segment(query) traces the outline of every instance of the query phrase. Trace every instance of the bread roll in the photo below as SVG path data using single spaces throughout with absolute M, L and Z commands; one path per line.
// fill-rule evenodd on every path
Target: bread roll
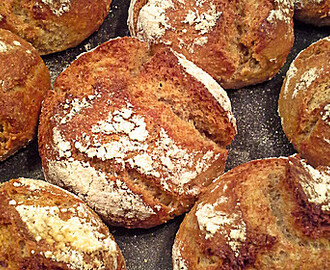
M 278 106 L 283 128 L 286 135 L 297 151 L 311 164 L 315 166 L 322 165 L 330 166 L 330 63 L 330 39 L 327 37 L 316 42 L 300 53 L 292 63 L 287 73 L 281 89 Z
M 148 51 L 148 45 L 133 38 L 121 38 L 112 40 L 81 56 L 57 78 L 53 89 L 45 99 L 40 120 L 39 133 L 39 149 L 45 174 L 47 180 L 69 190 L 83 198 L 100 216 L 110 224 L 118 226 L 148 228 L 162 223 L 188 210 L 204 187 L 223 171 L 227 155 L 226 146 L 230 144 L 236 132 L 235 120 L 232 114 L 230 102 L 226 94 L 212 78 L 183 57 L 167 49 L 160 51 L 151 57 Z
M 27 42 L 7 30 L 0 29 L 0 161 L 5 159 L 27 144 L 31 140 L 35 137 L 35 134 L 42 101 L 48 89 L 50 89 L 50 74 L 44 63 L 35 49 Z
M 61 189 L 43 181 L 21 178 L 0 184 L 0 268 L 13 270 L 32 269 L 56 269 L 60 270 L 77 269 L 93 270 L 102 269 L 122 270 L 126 269 L 122 255 L 107 227 L 103 224 L 100 218 L 77 197 Z
M 109 12 L 111 0 L 100 0 L 96 1 L 92 0 L 24 0 L 20 1 L 12 0 L 2 0 L 0 3 L 0 28 L 5 28 L 15 33 L 28 41 L 43 55 L 61 51 L 76 46 L 98 29 Z
M 173 250 L 173 270 L 205 269 L 209 270 L 232 269 L 329 269 L 330 263 L 330 196 L 330 167 L 315 169 L 294 155 L 288 158 L 276 158 L 252 161 L 239 166 L 235 168 L 218 178 L 200 198 L 192 209 L 186 216 L 180 227 L 175 239 Z
M 225 89 L 236 88 L 259 83 L 272 78 L 284 64 L 287 56 L 293 44 L 294 37 L 292 20 L 293 12 L 293 2 L 289 0 L 255 0 L 233 1 L 213 0 L 209 1 L 199 0 L 180 0 L 176 1 L 168 0 L 132 0 L 130 5 L 128 23 L 131 35 L 148 42 L 154 51 L 164 46 L 170 46 L 176 51 L 183 54 L 188 59 L 207 72 L 221 84 Z
M 317 26 L 329 26 L 330 24 L 330 0 L 295 0 L 295 4 L 294 5 L 295 7 L 294 18 L 300 21 Z

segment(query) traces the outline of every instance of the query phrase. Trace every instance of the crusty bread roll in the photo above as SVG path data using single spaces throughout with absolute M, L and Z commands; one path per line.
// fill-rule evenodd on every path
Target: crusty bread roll
M 322 270 L 330 268 L 330 259 L 330 167 L 315 169 L 295 156 L 287 158 L 276 158 L 252 161 L 239 166 L 235 168 L 218 178 L 200 198 L 192 209 L 186 216 L 182 223 L 176 236 L 173 248 L 173 270 L 205 269 L 209 270 L 230 269 L 315 269 Z
M 297 151 L 311 164 L 315 166 L 322 165 L 330 166 L 330 39 L 327 37 L 313 44 L 301 52 L 292 63 L 287 73 L 280 93 L 278 106 L 283 128 L 286 135 Z
M 79 269 L 91 270 L 102 269 L 122 270 L 126 269 L 123 257 L 107 226 L 103 224 L 100 218 L 77 197 L 44 181 L 20 178 L 4 183 L 0 185 L 0 268 L 13 270 L 32 269 L 56 269 L 60 270 Z
M 154 51 L 164 46 L 170 46 L 176 51 L 183 54 L 190 60 L 207 72 L 225 88 L 239 88 L 247 85 L 259 83 L 272 78 L 283 65 L 292 46 L 294 38 L 292 18 L 293 14 L 293 2 L 289 0 L 282 1 L 276 0 L 255 0 L 233 1 L 213 0 L 209 1 L 199 0 L 132 0 L 130 5 L 128 23 L 131 35 L 148 42 Z
M 7 30 L 0 29 L 0 161 L 5 159 L 27 144 L 31 140 L 34 138 L 35 134 L 42 101 L 48 89 L 50 89 L 50 74 L 44 63 L 35 49 L 27 42 Z
M 300 21 L 317 26 L 329 26 L 330 24 L 330 0 L 294 0 L 294 8 L 295 6 L 294 18 Z
M 111 0 L 24 0 L 20 1 L 12 0 L 2 0 L 0 3 L 0 28 L 5 28 L 15 33 L 28 41 L 43 55 L 52 53 L 64 50 L 68 48 L 76 46 L 98 29 L 109 12 Z
M 235 120 L 232 114 L 230 102 L 225 92 L 211 77 L 181 56 L 168 49 L 160 51 L 151 57 L 148 51 L 148 45 L 133 38 L 120 38 L 112 40 L 81 56 L 57 78 L 54 88 L 44 100 L 39 129 L 39 148 L 46 179 L 79 195 L 105 220 L 110 224 L 119 226 L 148 228 L 162 223 L 188 210 L 204 187 L 223 171 L 227 155 L 226 145 L 230 144 L 236 132 Z

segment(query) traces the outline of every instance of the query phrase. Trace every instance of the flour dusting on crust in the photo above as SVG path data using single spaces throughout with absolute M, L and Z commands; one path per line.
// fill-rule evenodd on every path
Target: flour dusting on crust
M 292 98 L 295 98 L 300 91 L 306 91 L 307 88 L 317 79 L 319 75 L 323 70 L 323 68 L 319 69 L 315 67 L 304 72 L 301 76 L 298 83 L 296 85 L 292 94 Z
M 236 257 L 239 255 L 239 250 L 242 244 L 246 239 L 246 225 L 243 219 L 242 213 L 239 207 L 240 203 L 238 202 L 235 208 L 235 211 L 231 213 L 215 210 L 217 206 L 227 202 L 228 198 L 226 197 L 221 197 L 213 204 L 198 204 L 196 214 L 198 225 L 200 230 L 205 233 L 205 239 L 212 238 L 215 234 L 219 234 L 225 237 L 227 243 L 233 251 Z
M 137 0 L 131 0 L 130 3 L 128 11 L 128 15 L 127 24 L 129 28 L 130 33 L 132 36 L 136 36 L 136 34 L 134 24 L 134 9 L 137 2 Z
M 176 240 L 175 241 L 172 250 L 172 256 L 173 266 L 173 270 L 188 270 L 188 268 L 185 261 L 182 257 L 181 253 L 181 249 L 185 248 L 184 247 L 180 241 Z
M 172 0 L 150 0 L 140 11 L 137 24 L 137 37 L 142 40 L 149 42 L 153 42 L 154 40 L 158 40 L 165 34 L 165 30 L 173 27 L 169 23 L 168 18 L 166 15 L 166 10 L 174 7 Z
M 8 49 L 7 45 L 2 41 L 0 41 L 0 53 L 6 52 Z
M 211 33 L 215 27 L 222 13 L 222 11 L 217 10 L 217 6 L 213 2 L 201 1 L 192 2 L 193 6 L 191 9 L 186 8 L 184 1 L 175 1 L 167 0 L 163 1 L 159 0 L 149 0 L 141 9 L 138 15 L 138 19 L 135 32 L 133 17 L 134 15 L 134 7 L 136 4 L 136 0 L 135 0 L 130 4 L 128 23 L 132 35 L 149 43 L 162 43 L 167 45 L 171 45 L 173 41 L 167 40 L 164 36 L 168 30 L 178 34 L 176 37 L 179 47 L 181 48 L 185 47 L 190 53 L 194 53 L 195 49 L 195 46 L 204 46 L 208 41 L 208 36 L 204 35 Z M 178 11 L 183 12 L 184 18 L 179 22 L 171 23 L 169 16 L 172 12 L 174 17 Z M 189 29 L 199 35 L 192 40 L 188 40 L 184 37 L 188 30 Z M 181 23 L 183 27 L 177 27 L 176 23 Z
M 321 205 L 321 209 L 324 211 L 330 211 L 330 167 L 327 167 L 327 170 L 321 171 L 310 166 L 303 160 L 300 161 L 304 168 L 307 173 L 311 176 L 311 180 L 300 179 L 299 182 L 307 196 L 309 202 L 314 204 Z
M 294 5 L 294 1 L 292 0 L 275 0 L 276 8 L 277 9 L 272 10 L 267 18 L 267 22 L 268 21 L 271 23 L 275 23 L 278 21 L 283 21 L 287 23 L 290 23 L 292 20 L 292 13 Z
M 295 61 L 293 61 L 290 66 L 288 70 L 286 75 L 286 79 L 283 90 L 283 97 L 286 98 L 287 98 L 287 94 L 289 90 L 289 86 L 292 79 L 293 77 L 294 79 L 296 75 L 298 71 L 298 70 L 295 65 Z
M 100 229 L 103 225 L 100 220 L 93 218 L 92 214 L 85 204 L 78 202 L 69 207 L 61 206 L 44 206 L 36 204 L 24 204 L 20 201 L 15 207 L 22 220 L 26 225 L 29 232 L 37 242 L 41 241 L 45 241 L 51 246 L 56 248 L 52 251 L 43 252 L 40 254 L 54 261 L 66 263 L 69 268 L 76 268 L 89 270 L 94 269 L 105 269 L 104 263 L 95 258 L 92 262 L 88 263 L 85 261 L 84 254 L 99 252 L 107 252 L 111 253 L 114 262 L 113 269 L 117 269 L 117 247 L 115 242 L 107 235 L 100 233 Z M 40 191 L 49 191 L 55 196 L 64 195 L 56 192 L 57 188 L 43 181 L 39 181 L 21 178 L 12 183 L 15 187 L 26 186 L 31 192 Z M 70 218 L 63 218 L 63 213 L 70 214 Z
M 6 43 L 8 42 L 1 41 L 1 36 L 0 39 L 0 53 L 6 53 L 11 51 L 12 50 L 21 49 L 16 47 L 20 47 L 22 46 L 20 42 L 16 40 L 13 41 L 12 44 Z M 31 51 L 28 53 L 26 50 L 27 54 L 31 54 Z
M 143 220 L 149 217 L 155 213 L 151 207 L 145 203 L 141 197 L 130 190 L 125 183 L 114 177 L 109 177 L 104 173 L 96 170 L 87 162 L 74 160 L 72 161 L 49 161 L 48 168 L 49 177 L 54 181 L 63 181 L 68 186 L 78 192 L 78 195 L 86 200 L 88 204 L 98 212 L 106 216 L 110 214 L 113 216 L 123 216 L 127 218 L 138 218 Z
M 169 190 L 173 189 L 180 193 L 194 194 L 197 192 L 194 188 L 188 190 L 183 186 L 196 178 L 198 174 L 206 171 L 217 159 L 219 155 L 210 150 L 204 152 L 185 149 L 172 138 L 164 128 L 160 128 L 157 140 L 150 141 L 146 123 L 144 117 L 136 112 L 132 104 L 126 101 L 123 107 L 113 111 L 110 111 L 106 117 L 92 125 L 89 132 L 92 136 L 78 132 L 74 141 L 65 140 L 60 131 L 60 127 L 69 124 L 72 119 L 83 110 L 91 107 L 98 97 L 88 100 L 84 97 L 82 102 L 76 98 L 71 101 L 67 100 L 63 106 L 65 109 L 63 118 L 58 115 L 54 117 L 58 124 L 53 130 L 53 140 L 55 149 L 58 153 L 59 157 L 67 157 L 70 161 L 71 151 L 78 151 L 90 158 L 97 158 L 103 161 L 109 160 L 121 166 L 124 170 L 125 166 L 129 166 L 144 175 L 158 178 L 164 190 Z M 226 99 L 223 104 L 228 107 L 229 105 L 225 103 Z M 110 100 L 107 105 L 112 105 Z
M 326 104 L 328 105 L 325 105 L 323 111 L 321 113 L 321 119 L 329 125 L 330 125 L 330 104 Z
M 186 15 L 185 19 L 181 22 L 185 23 L 195 27 L 193 28 L 199 33 L 197 34 L 201 35 L 205 34 L 211 31 L 215 26 L 217 21 L 221 15 L 222 13 L 221 11 L 217 11 L 216 6 L 211 2 L 210 1 L 209 8 L 206 12 L 201 13 L 196 9 L 192 10 L 188 10 L 188 12 Z
M 52 13 L 58 17 L 63 15 L 64 13 L 69 12 L 71 3 L 70 0 L 41 0 L 42 3 L 48 6 Z

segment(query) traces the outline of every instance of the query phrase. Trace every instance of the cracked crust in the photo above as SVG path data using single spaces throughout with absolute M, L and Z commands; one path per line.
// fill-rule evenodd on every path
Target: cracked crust
M 287 73 L 281 89 L 278 103 L 280 115 L 284 132 L 297 151 L 313 166 L 323 165 L 330 166 L 330 67 L 329 63 L 330 55 L 330 42 L 329 38 L 324 38 L 313 44 L 301 52 L 292 63 Z
M 329 26 L 330 24 L 330 0 L 295 0 L 295 7 L 294 18 L 300 21 L 317 26 Z
M 12 31 L 31 43 L 39 52 L 42 55 L 48 54 L 60 51 L 76 46 L 98 29 L 109 12 L 111 0 L 99 0 L 97 1 L 89 0 L 24 0 L 20 1 L 16 0 L 2 0 L 0 4 L 0 27 Z
M 105 220 L 110 224 L 119 226 L 148 228 L 165 222 L 177 215 L 182 214 L 190 208 L 202 190 L 217 176 L 223 171 L 227 155 L 226 146 L 230 144 L 236 133 L 236 123 L 231 111 L 230 102 L 225 92 L 211 77 L 181 56 L 173 53 L 168 48 L 152 56 L 148 53 L 148 45 L 133 38 L 119 38 L 107 42 L 91 52 L 81 56 L 64 72 L 57 78 L 54 87 L 45 100 L 40 118 L 39 135 L 39 150 L 45 174 L 48 181 L 55 183 L 79 195 Z
M 329 240 L 330 210 L 330 199 L 328 195 L 330 190 L 330 167 L 314 169 L 295 155 L 288 158 L 274 158 L 254 161 L 238 166 L 220 177 L 209 186 L 208 190 L 202 195 L 183 221 L 176 236 L 173 248 L 173 270 L 206 269 L 210 270 L 221 269 L 328 269 L 330 264 L 330 244 Z
M 256 84 L 272 78 L 284 64 L 287 56 L 293 44 L 294 39 L 292 18 L 293 12 L 293 2 L 289 0 L 284 1 L 270 0 L 220 1 L 216 0 L 208 1 L 191 1 L 187 0 L 175 1 L 168 0 L 164 1 L 154 0 L 133 0 L 130 5 L 128 23 L 131 35 L 146 41 L 150 44 L 153 51 L 157 51 L 160 47 L 169 46 L 181 53 L 208 73 L 220 83 L 225 89 L 240 88 L 247 85 Z
M 68 192 L 43 181 L 23 178 L 19 178 L 0 185 L 0 268 L 7 269 L 50 269 L 65 270 L 82 269 L 86 270 L 90 269 L 125 270 L 125 262 L 120 250 L 109 230 L 99 217 L 78 198 Z
M 47 92 L 50 87 L 50 76 L 49 72 L 37 51 L 26 41 L 6 30 L 0 29 L 0 124 L 0 161 L 4 160 L 11 155 L 24 146 L 35 137 L 35 134 L 42 101 Z

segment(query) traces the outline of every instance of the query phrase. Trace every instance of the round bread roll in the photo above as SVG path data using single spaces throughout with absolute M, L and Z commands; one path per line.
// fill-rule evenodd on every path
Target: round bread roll
M 98 29 L 109 12 L 111 0 L 24 0 L 20 1 L 8 0 L 2 0 L 0 4 L 0 28 L 5 28 L 15 33 L 31 43 L 42 55 L 48 54 L 64 50 L 68 48 L 76 46 Z
M 174 270 L 205 269 L 209 270 L 224 269 L 329 269 L 330 263 L 330 196 L 330 167 L 324 167 L 319 170 L 313 168 L 297 157 L 293 156 L 288 158 L 278 158 L 258 160 L 243 164 L 233 169 L 217 179 L 200 198 L 182 222 L 175 239 L 172 256 Z
M 49 72 L 36 50 L 27 42 L 7 30 L 0 29 L 0 161 L 5 159 L 27 144 L 31 140 L 34 138 L 35 134 L 42 101 L 45 95 L 47 90 L 51 88 Z
M 209 1 L 201 0 L 132 0 L 130 5 L 128 23 L 131 35 L 148 42 L 154 51 L 164 46 L 170 46 L 176 51 L 183 54 L 188 59 L 207 72 L 225 88 L 240 88 L 247 85 L 256 84 L 272 78 L 283 65 L 292 46 L 294 38 L 292 17 L 293 13 L 293 4 L 291 0 L 281 0 L 233 1 L 213 0 Z
M 292 63 L 288 71 L 280 93 L 278 107 L 284 131 L 286 135 L 295 148 L 308 162 L 314 166 L 323 165 L 330 166 L 330 41 L 329 37 L 321 40 L 313 44 L 301 52 Z
M 317 26 L 329 26 L 330 24 L 330 0 L 294 0 L 294 5 L 295 9 L 294 14 L 294 18 L 300 21 Z
M 4 269 L 18 270 L 25 269 L 56 269 L 60 270 L 79 269 L 91 270 L 102 269 L 122 270 L 126 269 L 123 257 L 113 237 L 109 232 L 107 226 L 103 224 L 100 218 L 77 197 L 61 189 L 43 181 L 21 178 L 0 184 L 0 267 Z
M 210 76 L 180 55 L 174 53 L 168 49 L 160 51 L 151 57 L 148 51 L 148 45 L 133 38 L 121 38 L 112 40 L 81 56 L 57 78 L 53 89 L 45 99 L 39 124 L 39 148 L 46 179 L 79 195 L 109 224 L 118 226 L 148 228 L 165 222 L 190 209 L 200 192 L 218 175 L 224 170 L 227 153 L 226 147 L 232 140 L 236 132 L 235 120 L 232 115 L 230 102 L 226 94 Z

